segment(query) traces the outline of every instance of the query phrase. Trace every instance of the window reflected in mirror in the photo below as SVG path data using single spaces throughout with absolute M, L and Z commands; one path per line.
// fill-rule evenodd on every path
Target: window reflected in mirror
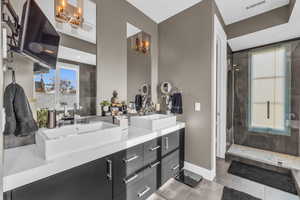
M 39 109 L 47 108 L 48 109 L 53 109 L 62 110 L 66 106 L 72 109 L 75 103 L 79 106 L 79 66 L 62 63 L 58 63 L 56 70 L 52 69 L 48 71 L 41 73 L 36 73 L 34 77 L 35 92 L 36 100 L 36 107 Z

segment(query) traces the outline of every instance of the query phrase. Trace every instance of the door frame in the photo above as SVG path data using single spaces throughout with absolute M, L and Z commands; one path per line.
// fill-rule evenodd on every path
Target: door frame
M 1 47 L 0 54 L 0 98 L 1 96 L 0 101 L 0 191 L 1 195 L 0 196 L 0 200 L 4 199 L 3 198 L 3 164 L 4 166 L 3 155 L 4 149 L 3 142 L 4 116 L 3 100 L 4 80 L 3 61 L 3 48 L 2 44 L 3 40 L 2 35 L 2 17 L 0 17 L 0 49 Z M 2 13 L 2 3 L 0 3 L 0 13 Z
M 212 77 L 213 85 L 212 112 L 212 130 L 213 144 L 212 142 L 213 159 L 212 164 L 214 172 L 216 168 L 216 159 L 217 157 L 225 159 L 226 149 L 226 133 L 227 111 L 227 58 L 227 36 L 217 16 L 215 14 L 214 19 L 214 39 L 213 43 L 214 47 L 213 54 L 213 68 Z M 218 57 L 220 54 L 220 61 L 218 65 Z

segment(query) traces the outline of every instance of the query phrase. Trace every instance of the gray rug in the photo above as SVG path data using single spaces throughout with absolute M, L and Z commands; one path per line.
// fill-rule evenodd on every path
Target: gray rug
M 222 198 L 222 200 L 262 200 L 257 198 L 242 192 L 226 187 L 224 187 Z
M 247 179 L 253 181 L 272 187 L 280 190 L 294 194 L 297 194 L 297 192 L 293 178 L 291 174 L 286 174 L 273 171 L 261 168 L 256 166 L 250 165 L 235 161 L 232 161 L 231 165 L 228 171 L 228 173 Z

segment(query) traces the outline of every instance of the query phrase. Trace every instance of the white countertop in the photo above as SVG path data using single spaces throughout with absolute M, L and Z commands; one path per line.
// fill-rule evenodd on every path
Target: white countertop
M 117 142 L 78 152 L 49 161 L 44 160 L 37 151 L 36 145 L 31 145 L 10 149 L 4 151 L 4 169 L 3 188 L 4 192 L 9 191 L 14 189 L 50 176 L 64 171 L 104 157 L 125 149 L 135 146 L 183 128 L 185 127 L 185 123 L 177 122 L 178 125 L 157 131 L 142 129 L 131 127 L 125 132 L 121 140 Z

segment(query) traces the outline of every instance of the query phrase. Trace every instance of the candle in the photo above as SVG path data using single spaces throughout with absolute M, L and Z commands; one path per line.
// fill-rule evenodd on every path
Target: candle
M 160 110 L 160 104 L 155 104 L 155 108 L 156 112 L 159 112 Z

